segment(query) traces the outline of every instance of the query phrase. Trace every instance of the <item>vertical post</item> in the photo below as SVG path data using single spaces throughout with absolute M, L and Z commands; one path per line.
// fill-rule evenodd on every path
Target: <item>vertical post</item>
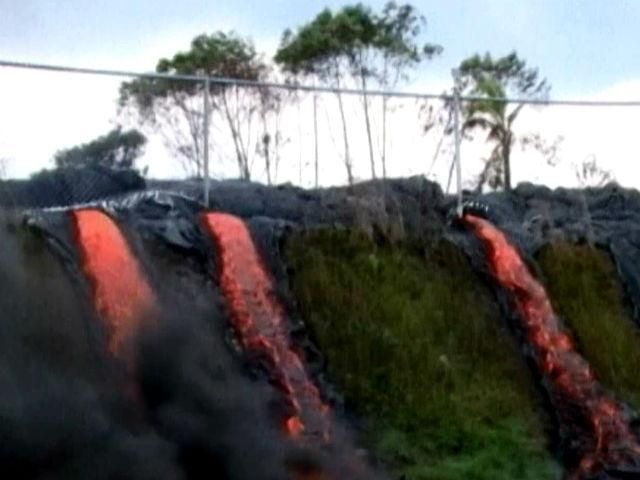
M 209 166 L 209 117 L 210 101 L 209 97 L 210 91 L 210 80 L 207 75 L 204 82 L 204 106 L 203 125 L 204 143 L 203 147 L 204 155 L 204 164 L 203 193 L 205 206 L 209 206 L 210 185 Z
M 317 92 L 314 92 L 313 97 L 313 110 L 314 130 L 315 168 L 315 188 L 317 189 L 319 185 L 319 168 L 318 164 L 319 160 L 318 130 L 317 117 Z
M 457 213 L 460 218 L 463 213 L 462 179 L 461 161 L 460 154 L 460 144 L 461 140 L 459 119 L 460 109 L 460 92 L 459 73 L 457 69 L 453 69 L 452 74 L 454 78 L 454 137 L 455 141 L 454 160 L 456 167 L 457 202 Z

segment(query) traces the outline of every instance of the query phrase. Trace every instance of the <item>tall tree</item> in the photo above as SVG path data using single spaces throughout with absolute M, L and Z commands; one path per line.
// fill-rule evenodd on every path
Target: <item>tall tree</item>
M 590 187 L 601 187 L 610 182 L 614 181 L 614 178 L 611 172 L 601 167 L 598 163 L 595 155 L 591 154 L 584 159 L 579 165 L 574 165 L 574 172 L 579 185 L 581 188 Z
M 53 158 L 56 168 L 101 166 L 113 169 L 134 169 L 136 160 L 142 155 L 147 140 L 145 136 L 137 130 L 133 129 L 124 131 L 118 126 L 106 134 L 86 143 L 56 152 Z
M 312 76 L 334 87 L 339 88 L 343 86 L 343 78 L 346 67 L 344 63 L 344 39 L 339 39 L 336 30 L 338 26 L 333 13 L 330 9 L 325 9 L 310 22 L 298 28 L 296 34 L 288 29 L 284 32 L 280 46 L 274 58 L 275 62 L 282 66 L 285 71 L 294 75 Z M 344 162 L 347 172 L 348 183 L 352 184 L 354 179 L 347 130 L 347 125 L 343 97 L 340 92 L 336 92 L 342 124 L 344 148 Z
M 261 131 L 258 139 L 256 142 L 256 152 L 264 161 L 267 184 L 270 185 L 277 180 L 278 171 L 280 160 L 281 147 L 285 141 L 280 130 L 280 124 L 282 109 L 285 102 L 288 96 L 282 92 L 276 92 L 264 89 L 260 95 L 259 112 Z
M 371 174 L 372 178 L 376 178 L 376 174 L 369 108 L 369 100 L 367 94 L 368 80 L 375 75 L 371 57 L 377 45 L 378 29 L 378 19 L 369 8 L 360 4 L 353 6 L 345 6 L 334 18 L 339 36 L 351 76 L 357 81 L 363 92 L 362 96 L 369 155 Z
M 488 184 L 493 188 L 511 189 L 511 153 L 515 138 L 513 125 L 524 105 L 511 106 L 505 100 L 510 96 L 519 98 L 543 100 L 548 96 L 550 87 L 545 78 L 541 79 L 538 70 L 527 66 L 525 61 L 519 58 L 514 51 L 504 57 L 494 58 L 488 53 L 483 56 L 475 55 L 463 61 L 457 69 L 462 93 L 480 98 L 462 104 L 463 118 L 462 132 L 479 129 L 487 132 L 487 140 L 495 144 L 479 178 L 478 187 Z
M 145 78 L 122 83 L 120 91 L 120 103 L 122 107 L 132 107 L 141 120 L 148 122 L 166 136 L 167 143 L 183 161 L 187 169 L 199 176 L 203 173 L 204 134 L 203 125 L 204 106 L 203 101 L 204 83 L 165 79 L 151 79 Z M 209 35 L 203 34 L 194 38 L 188 51 L 176 53 L 171 59 L 163 58 L 157 63 L 156 72 L 173 75 L 197 75 L 255 81 L 263 80 L 268 73 L 268 69 L 251 42 L 232 32 L 227 33 L 219 31 Z M 210 91 L 209 115 L 216 113 L 227 127 L 234 149 L 240 178 L 250 180 L 250 153 L 252 122 L 258 110 L 259 99 L 266 93 L 257 88 L 241 88 L 232 84 L 211 82 Z
M 372 177 L 376 178 L 376 172 L 367 89 L 372 79 L 386 86 L 398 81 L 402 73 L 422 60 L 440 51 L 440 47 L 428 44 L 418 45 L 417 40 L 425 21 L 410 4 L 399 6 L 392 2 L 387 5 L 381 15 L 374 13 L 370 8 L 360 4 L 346 6 L 335 13 L 328 9 L 324 10 L 310 22 L 302 26 L 294 33 L 290 29 L 284 32 L 280 47 L 275 56 L 275 61 L 291 74 L 313 77 L 336 88 L 344 87 L 344 78 L 349 77 L 353 83 L 363 90 L 362 101 L 369 152 L 369 159 Z M 344 161 L 349 182 L 353 183 L 353 167 L 350 155 L 348 130 L 342 93 L 336 92 L 342 125 L 344 148 Z M 391 82 L 391 71 L 397 73 L 395 82 Z M 387 173 L 383 154 L 383 175 Z
M 441 45 L 430 43 L 421 43 L 419 39 L 427 24 L 426 18 L 418 12 L 416 8 L 409 4 L 398 4 L 392 1 L 386 4 L 378 21 L 378 32 L 377 45 L 382 57 L 382 65 L 375 76 L 382 89 L 395 89 L 399 82 L 409 80 L 408 72 L 424 61 L 432 58 L 442 53 L 443 49 Z M 381 158 L 383 178 L 386 178 L 386 137 L 388 106 L 388 97 L 383 97 L 382 142 Z

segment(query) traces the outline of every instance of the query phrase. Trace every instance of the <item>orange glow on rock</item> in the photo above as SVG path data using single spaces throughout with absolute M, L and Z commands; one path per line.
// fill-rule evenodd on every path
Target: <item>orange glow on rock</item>
M 285 431 L 292 437 L 296 437 L 300 435 L 304 430 L 304 426 L 302 422 L 298 416 L 290 416 L 285 422 Z
M 154 303 L 153 294 L 145 279 L 122 234 L 113 220 L 107 214 L 95 209 L 83 209 L 71 212 L 76 238 L 81 259 L 81 268 L 91 286 L 96 311 L 105 323 L 109 350 L 113 353 L 119 353 L 124 342 L 135 330 L 139 323 L 150 311 Z
M 504 234 L 486 220 L 467 214 L 463 220 L 484 244 L 491 270 L 500 285 L 511 295 L 523 323 L 522 328 L 528 343 L 533 350 L 538 367 L 549 382 L 552 401 L 555 405 L 569 406 L 572 412 L 565 421 L 569 423 L 580 420 L 585 423 L 591 437 L 586 448 L 582 448 L 576 471 L 569 477 L 576 479 L 588 477 L 608 466 L 624 466 L 640 464 L 640 444 L 631 429 L 624 406 L 618 402 L 598 383 L 585 359 L 577 352 L 569 335 L 561 326 L 543 287 L 531 274 L 515 248 L 509 243 Z
M 285 322 L 284 311 L 276 297 L 272 282 L 253 243 L 250 233 L 242 220 L 232 215 L 221 213 L 206 213 L 201 218 L 204 229 L 214 241 L 218 250 L 220 285 L 230 311 L 232 327 L 242 347 L 253 355 L 260 357 L 267 365 L 270 380 L 286 398 L 291 414 L 283 420 L 283 428 L 288 435 L 327 442 L 330 436 L 328 417 L 329 408 L 322 401 L 318 390 L 307 374 L 300 356 L 292 348 Z

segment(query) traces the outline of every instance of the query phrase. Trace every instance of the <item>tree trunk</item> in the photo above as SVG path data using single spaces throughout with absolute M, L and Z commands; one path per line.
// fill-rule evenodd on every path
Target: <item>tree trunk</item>
M 238 132 L 236 131 L 235 124 L 232 117 L 226 97 L 225 93 L 223 91 L 222 95 L 223 103 L 225 114 L 232 136 L 236 153 L 237 161 L 239 169 L 239 173 L 242 180 L 250 180 L 247 164 L 239 144 Z
M 453 158 L 449 169 L 448 176 L 447 184 L 445 193 L 448 194 L 450 189 L 451 183 L 453 177 L 453 173 L 456 162 L 455 163 L 455 158 Z
M 303 143 L 302 134 L 301 107 L 301 102 L 300 97 L 296 96 L 297 122 L 297 130 L 299 142 L 298 143 L 298 185 L 302 186 L 303 182 L 302 178 L 303 164 Z
M 193 154 L 193 158 L 187 158 L 187 162 L 195 164 L 196 173 L 196 177 L 200 179 L 203 161 L 201 152 L 204 150 L 200 144 L 201 130 L 197 115 L 189 108 L 184 99 L 175 94 L 174 94 L 172 98 L 182 113 L 188 125 L 192 143 L 194 148 Z
M 345 166 L 347 171 L 348 181 L 349 185 L 353 185 L 354 181 L 350 156 L 349 151 L 349 146 L 346 120 L 342 96 L 340 92 L 336 93 L 338 99 L 339 107 L 342 123 L 343 130 L 344 148 L 344 158 Z
M 317 111 L 317 95 L 318 94 L 314 93 L 313 102 L 313 112 L 314 134 L 314 152 L 315 180 L 315 188 L 318 188 L 319 182 L 319 153 L 318 134 Z
M 248 148 L 251 143 L 251 127 L 252 115 L 249 111 L 247 118 L 247 142 L 244 141 L 242 132 L 241 123 L 239 88 L 237 84 L 235 86 L 237 131 L 238 143 L 242 154 L 244 170 L 243 180 L 250 180 L 251 175 L 249 165 L 249 152 Z
M 386 164 L 386 140 L 387 118 L 387 104 L 388 98 L 387 96 L 383 96 L 382 127 L 382 150 L 381 154 L 382 172 L 382 178 L 386 179 L 387 175 Z
M 272 184 L 271 173 L 271 169 L 269 151 L 269 145 L 268 141 L 263 141 L 264 147 L 264 153 L 266 166 L 267 180 L 268 185 L 271 186 Z
M 272 184 L 271 173 L 270 150 L 270 137 L 268 132 L 266 114 L 264 110 L 264 103 L 261 108 L 263 109 L 261 113 L 263 128 L 262 145 L 263 143 L 263 153 L 265 161 L 265 165 L 267 177 L 267 182 L 269 186 Z
M 505 191 L 511 191 L 511 169 L 510 160 L 511 142 L 512 136 L 511 132 L 508 132 L 505 139 L 503 143 L 503 149 L 504 175 L 504 187 Z
M 366 128 L 368 140 L 369 154 L 370 158 L 371 174 L 373 179 L 376 179 L 375 165 L 373 148 L 371 130 L 369 114 L 368 103 L 368 97 L 366 91 L 366 78 L 363 71 L 361 74 L 361 81 L 363 93 L 363 101 L 365 117 Z
M 279 150 L 280 142 L 279 123 L 276 119 L 276 124 L 274 144 L 274 174 L 273 178 L 276 183 L 278 182 L 279 169 L 280 157 L 280 148 Z
M 386 179 L 387 175 L 386 162 L 386 148 L 387 120 L 388 98 L 387 96 L 382 96 L 382 145 L 381 152 L 382 174 L 382 178 Z M 384 55 L 382 82 L 384 89 L 388 89 L 389 85 L 388 81 L 389 79 L 389 58 L 387 54 Z
M 342 96 L 339 90 L 336 94 L 338 99 L 339 109 L 341 117 L 343 130 L 344 150 L 344 161 L 347 171 L 348 181 L 349 185 L 353 185 L 354 181 L 353 176 L 351 160 L 349 152 L 349 147 L 346 120 Z M 334 72 L 333 72 L 338 90 L 341 86 L 340 77 L 341 77 L 340 66 L 338 60 L 334 58 Z

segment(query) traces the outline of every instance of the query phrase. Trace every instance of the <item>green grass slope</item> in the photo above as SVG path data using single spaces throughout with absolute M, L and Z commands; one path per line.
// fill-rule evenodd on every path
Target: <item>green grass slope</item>
M 576 338 L 580 351 L 590 363 L 599 379 L 623 399 L 636 407 L 640 407 L 640 377 L 637 370 L 640 365 L 640 331 L 633 323 L 625 305 L 623 291 L 615 266 L 606 252 L 586 245 L 574 245 L 566 243 L 558 243 L 544 248 L 537 257 L 544 275 L 548 292 L 554 306 Z
M 385 462 L 396 477 L 408 480 L 527 480 L 560 478 L 559 468 L 546 449 L 545 417 L 528 370 L 489 293 L 475 275 L 466 259 L 456 247 L 443 241 L 426 251 L 403 246 L 376 246 L 361 234 L 347 231 L 324 230 L 293 236 L 287 244 L 287 259 L 293 270 L 292 285 L 304 318 L 314 339 L 327 358 L 329 374 L 355 412 L 365 419 L 365 441 Z

